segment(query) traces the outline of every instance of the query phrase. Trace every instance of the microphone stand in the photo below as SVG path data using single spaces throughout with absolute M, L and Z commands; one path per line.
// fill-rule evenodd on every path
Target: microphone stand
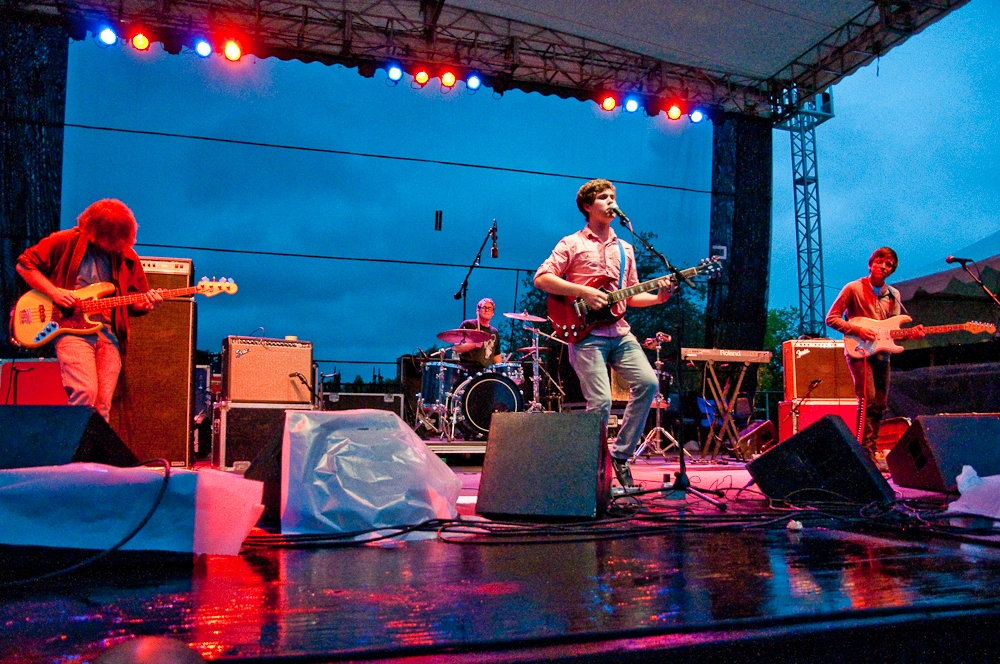
M 495 237 L 496 231 L 496 223 L 494 220 L 494 225 L 489 229 L 478 251 L 474 260 L 469 267 L 468 271 L 459 289 L 454 296 L 455 300 L 463 299 L 463 320 L 467 318 L 467 294 L 469 279 L 475 267 L 480 266 L 481 256 L 486 244 L 490 239 Z
M 975 274 L 968 268 L 967 263 L 963 262 L 961 265 L 962 269 L 967 272 L 970 276 L 991 299 L 1000 308 L 1000 300 L 983 282 L 979 276 Z
M 681 395 L 683 388 L 680 382 L 682 326 L 683 312 L 681 292 L 679 286 L 682 282 L 694 288 L 693 282 L 689 278 L 682 276 L 679 270 L 671 265 L 664 255 L 659 252 L 642 236 L 634 232 L 631 222 L 619 212 L 620 223 L 636 237 L 648 252 L 660 258 L 668 272 L 673 274 L 677 288 L 678 326 L 677 333 L 677 352 L 675 356 L 675 369 L 678 379 L 678 400 L 683 424 L 683 409 L 681 403 Z M 684 445 L 680 443 L 677 447 L 678 452 L 679 468 L 674 477 L 674 482 L 669 485 L 665 482 L 661 493 L 665 497 L 673 493 L 679 493 L 683 496 L 689 493 L 714 506 L 720 511 L 726 511 L 728 505 L 705 494 L 711 493 L 721 498 L 725 495 L 722 490 L 696 489 L 692 487 L 686 471 L 686 463 Z

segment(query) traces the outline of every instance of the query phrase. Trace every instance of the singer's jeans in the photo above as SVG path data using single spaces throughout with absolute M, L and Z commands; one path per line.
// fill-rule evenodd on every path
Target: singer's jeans
M 601 413 L 603 420 L 602 429 L 606 430 L 611 410 L 611 388 L 607 365 L 611 365 L 630 387 L 630 397 L 616 441 L 611 447 L 612 457 L 625 460 L 633 454 L 641 436 L 654 398 L 658 388 L 656 376 L 640 345 L 632 333 L 620 337 L 605 337 L 590 335 L 580 342 L 569 346 L 569 359 L 580 380 L 582 392 L 587 404 L 587 411 Z
M 79 335 L 66 334 L 55 341 L 56 354 L 59 362 L 61 377 L 68 399 L 68 405 L 81 405 L 94 407 L 104 419 L 108 420 L 113 397 L 122 365 L 120 353 L 116 345 L 99 335 Z

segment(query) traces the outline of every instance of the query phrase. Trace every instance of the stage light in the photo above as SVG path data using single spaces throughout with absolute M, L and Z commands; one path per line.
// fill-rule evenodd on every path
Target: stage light
M 617 105 L 617 101 L 614 96 L 610 95 L 606 95 L 602 100 L 600 105 L 602 109 L 609 112 L 614 110 Z
M 455 84 L 457 79 L 454 73 L 450 71 L 446 71 L 441 74 L 441 83 L 444 88 L 451 89 Z
M 109 27 L 103 27 L 98 33 L 98 40 L 103 44 L 107 46 L 115 44 L 118 38 L 117 35 L 113 29 Z
M 683 113 L 679 105 L 675 104 L 671 104 L 667 110 L 667 116 L 672 120 L 678 120 Z
M 141 51 L 144 51 L 148 49 L 150 45 L 150 39 L 141 31 L 134 34 L 131 39 L 131 43 L 134 48 Z
M 630 97 L 625 100 L 624 108 L 627 112 L 632 113 L 636 112 L 639 107 L 639 101 L 634 97 Z
M 693 123 L 699 123 L 705 118 L 705 114 L 703 110 L 699 108 L 695 108 L 689 115 L 690 121 Z
M 401 80 L 403 74 L 403 70 L 401 66 L 397 64 L 391 64 L 387 69 L 387 76 L 389 81 L 396 83 Z
M 418 85 L 422 87 L 429 81 L 430 77 L 429 73 L 426 69 L 422 68 L 416 71 L 414 75 L 414 80 Z
M 209 56 L 212 52 L 211 44 L 205 38 L 197 38 L 194 43 L 194 50 L 197 55 L 204 58 Z
M 224 47 L 224 54 L 227 59 L 233 62 L 238 61 L 242 55 L 242 50 L 238 43 L 234 40 L 227 40 Z
M 477 74 L 473 73 L 468 76 L 466 80 L 466 85 L 467 89 L 471 91 L 475 91 L 479 89 L 482 85 L 482 81 L 481 77 Z

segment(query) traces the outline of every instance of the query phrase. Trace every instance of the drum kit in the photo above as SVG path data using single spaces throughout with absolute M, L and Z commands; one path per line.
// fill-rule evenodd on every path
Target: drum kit
M 416 426 L 450 441 L 459 436 L 469 439 L 485 437 L 488 433 L 493 412 L 519 412 L 523 411 L 534 412 L 544 410 L 539 400 L 542 373 L 556 390 L 563 391 L 545 370 L 540 361 L 541 354 L 548 349 L 539 345 L 539 337 L 555 338 L 529 325 L 524 325 L 533 335 L 533 345 L 517 349 L 520 359 L 512 362 L 513 352 L 501 362 L 490 365 L 473 375 L 460 363 L 443 359 L 449 348 L 437 351 L 425 360 L 422 369 L 422 390 L 417 396 Z M 439 340 L 454 345 L 486 342 L 491 334 L 475 329 L 451 329 L 437 334 Z M 532 398 L 526 405 L 520 387 L 525 377 L 524 364 L 531 361 Z M 542 323 L 547 319 L 524 313 L 503 313 L 505 317 L 525 323 Z

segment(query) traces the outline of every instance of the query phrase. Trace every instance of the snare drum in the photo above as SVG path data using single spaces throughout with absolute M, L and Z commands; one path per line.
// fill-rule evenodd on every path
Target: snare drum
M 463 427 L 473 434 L 487 435 L 489 431 L 492 414 L 496 412 L 519 412 L 523 410 L 522 396 L 516 384 L 505 376 L 494 373 L 484 373 L 468 379 L 456 389 L 455 398 L 460 408 L 463 421 Z
M 524 380 L 524 373 L 521 364 L 516 362 L 494 363 L 485 369 L 484 373 L 493 373 L 505 376 L 519 386 Z
M 425 363 L 423 368 L 421 398 L 423 406 L 436 405 L 445 406 L 449 393 L 453 393 L 455 389 L 462 381 L 466 372 L 461 365 L 446 362 L 434 361 Z

